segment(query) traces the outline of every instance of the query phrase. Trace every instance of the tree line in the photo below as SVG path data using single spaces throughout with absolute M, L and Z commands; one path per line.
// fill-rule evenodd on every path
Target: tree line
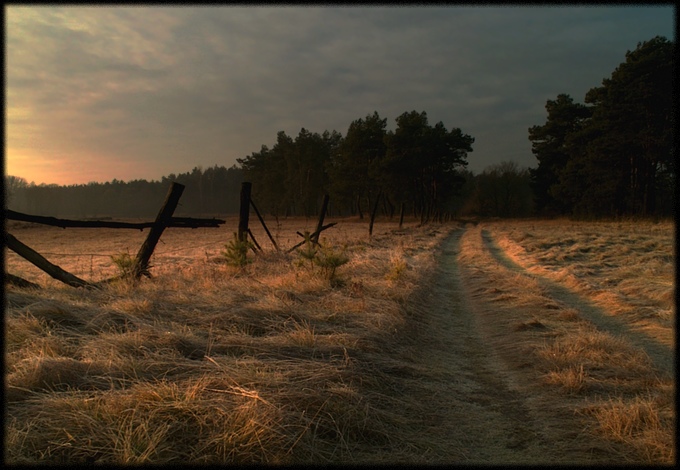
M 666 216 L 673 214 L 674 201 L 675 173 L 673 134 L 674 124 L 673 101 L 673 70 L 674 44 L 663 37 L 658 36 L 648 41 L 638 43 L 637 48 L 626 53 L 626 61 L 620 64 L 609 78 L 604 79 L 601 86 L 590 89 L 585 96 L 585 104 L 577 103 L 568 94 L 559 94 L 555 100 L 548 100 L 546 106 L 548 115 L 546 124 L 529 128 L 532 150 L 538 161 L 538 167 L 530 170 L 537 211 L 543 214 L 567 214 L 579 217 Z
M 246 178 L 253 183 L 253 195 L 266 211 L 277 216 L 301 215 L 308 216 L 316 213 L 324 194 L 329 194 L 335 213 L 362 217 L 378 204 L 391 217 L 402 204 L 416 215 L 429 219 L 450 211 L 455 197 L 459 194 L 465 179 L 462 175 L 467 163 L 467 153 L 472 151 L 473 138 L 456 127 L 448 131 L 441 121 L 433 126 L 429 125 L 426 112 L 405 112 L 396 119 L 397 127 L 395 131 L 386 131 L 387 121 L 376 112 L 353 121 L 344 137 L 335 130 L 313 133 L 303 128 L 295 138 L 279 131 L 276 142 L 270 149 L 264 144 L 260 151 L 238 160 L 245 173 Z
M 166 196 L 171 182 L 183 184 L 186 188 L 175 212 L 176 216 L 185 217 L 214 216 L 218 214 L 237 213 L 239 208 L 239 187 L 243 179 L 243 171 L 235 165 L 230 168 L 216 165 L 204 170 L 200 167 L 196 167 L 190 172 L 165 176 L 160 181 L 134 180 L 127 182 L 114 179 L 110 182 L 61 186 L 29 183 L 22 177 L 9 176 L 5 177 L 6 187 L 6 206 L 16 211 L 35 215 L 52 216 L 66 218 L 128 217 L 137 218 L 152 218 L 156 216 Z
M 7 206 L 13 210 L 39 215 L 80 218 L 101 217 L 154 217 L 173 180 L 187 186 L 176 213 L 180 216 L 212 216 L 238 213 L 240 182 L 252 181 L 252 196 L 260 211 L 277 217 L 317 215 L 324 195 L 330 195 L 329 215 L 362 217 L 374 210 L 392 218 L 403 210 L 425 222 L 445 215 L 515 217 L 538 215 L 567 215 L 575 217 L 664 216 L 673 214 L 675 178 L 673 151 L 672 77 L 674 44 L 659 35 L 626 53 L 626 58 L 606 80 L 585 95 L 585 104 L 576 103 L 567 93 L 546 102 L 547 118 L 545 124 L 531 127 L 528 135 L 538 166 L 526 169 L 509 160 L 493 165 L 476 175 L 466 169 L 475 138 L 454 127 L 448 130 L 442 121 L 430 126 L 426 112 L 407 111 L 396 118 L 396 130 L 387 132 L 387 120 L 376 112 L 351 122 L 344 136 L 335 130 L 318 133 L 302 128 L 296 137 L 280 131 L 270 149 L 266 144 L 231 167 L 194 168 L 191 172 L 164 177 L 159 181 L 133 180 L 65 186 L 28 184 L 23 177 L 5 176 Z

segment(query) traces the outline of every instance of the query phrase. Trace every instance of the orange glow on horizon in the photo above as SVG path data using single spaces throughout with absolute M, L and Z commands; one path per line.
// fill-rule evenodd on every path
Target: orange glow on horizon
M 137 168 L 129 168 L 124 175 L 120 173 L 118 164 L 117 174 L 112 175 L 111 168 L 113 162 L 106 160 L 102 162 L 85 161 L 74 157 L 70 159 L 54 159 L 31 156 L 26 154 L 20 155 L 7 149 L 5 161 L 5 176 L 9 175 L 23 178 L 29 183 L 65 186 L 85 184 L 92 182 L 102 183 L 116 179 L 125 181 L 145 178 L 135 175 Z

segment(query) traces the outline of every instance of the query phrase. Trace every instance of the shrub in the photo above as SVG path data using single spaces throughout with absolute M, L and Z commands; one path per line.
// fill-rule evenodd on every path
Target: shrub
M 345 255 L 345 251 L 343 250 L 339 252 L 335 251 L 332 246 L 321 246 L 321 248 L 317 253 L 317 255 L 314 259 L 314 263 L 321 268 L 323 275 L 332 282 L 335 280 L 336 269 L 341 266 L 349 262 L 349 258 Z
M 305 265 L 305 261 L 309 261 L 309 269 L 312 270 L 313 269 L 314 259 L 316 258 L 318 250 L 316 245 L 312 242 L 310 233 L 306 230 L 304 234 L 305 241 L 304 246 L 296 251 L 300 257 L 297 265 L 301 267 Z
M 349 260 L 345 253 L 345 248 L 341 251 L 337 251 L 330 245 L 315 244 L 312 240 L 309 232 L 305 232 L 305 243 L 302 248 L 298 249 L 297 252 L 300 257 L 297 264 L 301 267 L 308 263 L 308 268 L 312 273 L 315 266 L 319 267 L 320 273 L 334 285 L 338 283 L 336 276 L 336 272 L 337 268 L 347 263 Z
M 121 253 L 115 255 L 109 255 L 112 261 L 118 268 L 120 272 L 123 277 L 129 277 L 133 275 L 133 272 L 135 263 L 135 259 L 132 258 L 129 252 Z
M 236 232 L 234 232 L 234 239 L 225 245 L 226 250 L 221 253 L 226 259 L 229 265 L 241 268 L 252 262 L 247 256 L 248 249 L 252 247 L 252 243 L 247 240 L 242 241 L 238 239 Z

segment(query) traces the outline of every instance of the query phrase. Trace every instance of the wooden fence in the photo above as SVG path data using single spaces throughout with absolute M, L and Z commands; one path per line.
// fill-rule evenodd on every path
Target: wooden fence
M 111 221 L 71 220 L 25 214 L 10 210 L 5 210 L 5 215 L 8 220 L 22 221 L 60 227 L 140 229 L 150 228 L 150 232 L 140 248 L 134 260 L 129 276 L 134 279 L 138 279 L 143 275 L 149 276 L 149 260 L 166 227 L 187 228 L 210 227 L 217 228 L 227 221 L 216 219 L 182 218 L 172 217 L 184 189 L 184 185 L 173 182 L 162 206 L 154 222 L 132 223 Z M 5 231 L 5 242 L 7 247 L 54 278 L 71 286 L 76 287 L 98 288 L 122 277 L 120 276 L 93 283 L 83 280 L 52 263 L 9 233 Z M 262 250 L 249 228 L 249 212 L 252 207 L 277 252 L 279 248 L 267 227 L 259 211 L 250 197 L 251 182 L 243 182 L 241 188 L 241 196 L 237 237 L 239 241 L 246 242 L 249 235 L 257 249 Z M 328 205 L 329 196 L 325 194 L 316 230 L 310 236 L 310 240 L 318 245 L 319 233 L 337 224 L 322 225 Z M 6 272 L 6 281 L 20 287 L 41 287 L 36 284 Z M 303 244 L 304 240 L 288 250 L 288 254 Z M 297 232 L 299 236 L 305 236 Z
M 149 260 L 165 228 L 170 227 L 190 228 L 207 227 L 218 227 L 227 221 L 216 219 L 178 218 L 172 216 L 177 206 L 185 187 L 178 183 L 172 182 L 165 200 L 154 222 L 132 223 L 105 221 L 80 221 L 30 215 L 17 212 L 10 210 L 6 210 L 6 219 L 11 220 L 24 221 L 65 228 L 70 227 L 143 229 L 150 228 L 150 232 L 136 255 L 130 275 L 133 279 L 138 279 L 143 275 L 149 275 L 148 270 Z M 6 246 L 54 278 L 71 286 L 78 287 L 98 288 L 120 277 L 116 277 L 95 283 L 91 283 L 79 278 L 50 262 L 37 252 L 24 244 L 6 231 L 5 236 Z M 35 284 L 7 273 L 7 280 L 16 285 L 24 287 L 40 287 Z

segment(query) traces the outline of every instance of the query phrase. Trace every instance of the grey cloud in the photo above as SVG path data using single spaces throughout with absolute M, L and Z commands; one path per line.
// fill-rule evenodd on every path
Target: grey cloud
M 572 7 L 555 8 L 535 7 L 482 8 L 481 7 L 220 7 L 52 8 L 51 14 L 17 21 L 9 14 L 7 93 L 9 105 L 33 110 L 34 127 L 41 128 L 46 139 L 57 142 L 61 134 L 77 133 L 70 145 L 107 147 L 107 155 L 135 153 L 138 159 L 179 162 L 191 155 L 197 165 L 227 164 L 273 142 L 279 129 L 295 136 L 302 126 L 315 132 L 334 129 L 344 134 L 352 121 L 377 110 L 393 129 L 396 116 L 409 110 L 426 111 L 432 123 L 442 120 L 447 128 L 458 127 L 477 138 L 469 161 L 476 172 L 506 154 L 529 163 L 531 159 L 527 128 L 544 120 L 544 101 L 564 92 L 581 101 L 587 89 L 599 85 L 624 58 L 625 50 L 653 36 L 660 11 L 652 8 Z M 28 118 L 13 121 L 13 130 Z

